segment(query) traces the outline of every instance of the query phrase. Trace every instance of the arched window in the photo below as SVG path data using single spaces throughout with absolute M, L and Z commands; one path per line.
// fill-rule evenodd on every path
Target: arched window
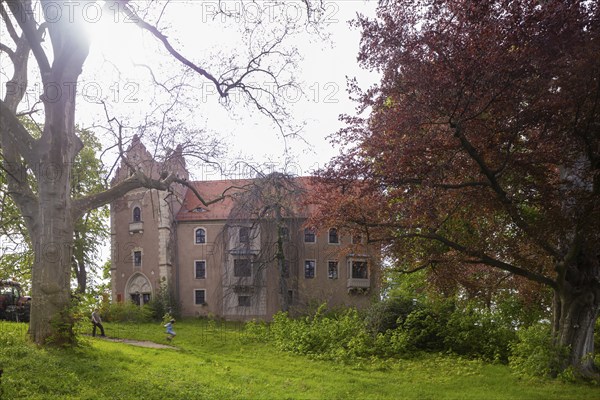
M 135 206 L 133 210 L 133 222 L 141 222 L 141 211 L 140 207 Z
M 202 244 L 206 243 L 206 230 L 202 228 L 199 228 L 195 230 L 195 243 L 198 244 Z

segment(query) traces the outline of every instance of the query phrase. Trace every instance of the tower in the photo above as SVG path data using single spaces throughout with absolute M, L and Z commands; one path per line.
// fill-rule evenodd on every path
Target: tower
M 182 185 L 173 185 L 167 192 L 154 189 L 138 188 L 111 203 L 110 207 L 111 225 L 111 285 L 113 301 L 131 301 L 142 306 L 155 298 L 162 284 L 173 289 L 175 282 L 174 266 L 176 234 L 174 217 L 179 210 L 185 189 Z M 166 174 L 175 173 L 179 178 L 188 179 L 188 174 L 180 147 L 168 153 L 164 160 L 160 161 L 155 160 L 136 134 L 129 146 L 112 182 L 113 185 L 131 177 L 138 170 L 153 179 L 161 179 Z

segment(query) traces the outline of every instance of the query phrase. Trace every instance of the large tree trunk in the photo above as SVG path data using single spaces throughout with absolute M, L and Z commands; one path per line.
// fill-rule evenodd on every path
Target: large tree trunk
M 562 367 L 572 366 L 577 373 L 586 378 L 598 378 L 598 370 L 594 363 L 594 329 L 600 307 L 600 282 L 598 278 L 600 275 L 599 260 L 593 249 L 588 248 L 588 252 L 581 251 L 575 262 L 566 269 L 562 283 L 559 279 L 559 287 L 555 294 L 555 337 L 557 345 L 568 349 L 568 359 L 564 360 Z
M 69 319 L 71 260 L 72 241 L 73 229 L 66 197 L 63 190 L 58 190 L 59 194 L 47 197 L 40 195 L 40 213 L 42 217 L 42 222 L 33 239 L 35 254 L 35 260 L 32 272 L 32 305 L 30 325 L 30 334 L 33 341 L 39 344 L 44 344 L 49 341 L 61 344 L 70 342 L 72 338 L 72 323 Z
M 69 312 L 70 300 L 70 284 L 74 228 L 70 192 L 72 163 L 82 146 L 81 141 L 76 137 L 74 127 L 75 97 L 64 94 L 53 102 L 46 102 L 46 119 L 39 149 L 40 155 L 40 163 L 34 170 L 38 184 L 38 221 L 33 222 L 32 241 L 34 245 L 35 258 L 32 274 L 32 305 L 30 331 L 32 339 L 35 343 L 42 344 L 51 341 L 57 344 L 64 344 L 73 341 L 72 323 Z M 69 84 L 74 81 L 64 81 Z

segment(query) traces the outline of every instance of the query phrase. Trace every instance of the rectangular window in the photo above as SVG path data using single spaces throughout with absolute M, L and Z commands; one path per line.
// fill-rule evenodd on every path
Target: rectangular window
M 194 290 L 195 300 L 195 304 L 197 305 L 201 305 L 206 304 L 205 291 L 204 289 L 196 289 L 198 290 Z
M 251 265 L 250 259 L 234 259 L 234 277 L 251 277 L 252 274 Z
M 365 261 L 352 261 L 351 267 L 352 269 L 351 274 L 352 272 L 352 278 L 355 279 L 368 279 L 368 269 L 367 262 Z
M 363 243 L 363 239 L 361 234 L 355 234 L 353 235 L 352 236 L 352 244 L 361 244 Z
M 199 261 L 195 261 L 195 279 L 205 279 L 206 277 L 206 261 L 202 260 L 197 260 Z
M 142 252 L 140 251 L 134 251 L 134 255 L 133 253 L 134 259 L 134 266 L 139 267 L 142 265 Z
M 315 276 L 316 265 L 316 261 L 314 260 L 305 260 L 305 266 L 304 271 L 305 279 L 313 279 Z
M 251 305 L 251 297 L 249 296 L 238 296 L 238 306 L 241 307 L 250 307 Z
M 288 290 L 288 296 L 287 301 L 288 299 L 288 305 L 289 305 L 293 304 L 294 298 L 293 294 L 293 290 Z
M 280 231 L 279 232 L 281 237 L 283 241 L 289 241 L 289 228 L 284 226 L 282 227 L 280 227 Z
M 339 243 L 339 239 L 338 232 L 336 228 L 333 228 L 329 229 L 328 237 L 330 245 L 331 244 L 337 244 Z
M 289 278 L 290 276 L 290 264 L 289 260 L 284 260 L 283 263 L 283 269 L 282 274 L 284 278 Z
M 304 242 L 307 243 L 315 243 L 316 241 L 316 237 L 315 230 L 311 228 L 305 228 L 304 233 Z
M 338 261 L 328 261 L 328 278 L 331 279 L 337 279 L 338 277 Z
M 250 239 L 251 229 L 250 227 L 240 227 L 239 232 L 239 242 L 243 244 L 248 244 L 250 243 Z
M 139 207 L 135 207 L 133 210 L 133 222 L 141 222 L 141 210 Z

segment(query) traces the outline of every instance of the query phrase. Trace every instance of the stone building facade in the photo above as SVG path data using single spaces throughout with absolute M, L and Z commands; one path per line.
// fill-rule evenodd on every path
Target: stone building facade
M 179 304 L 183 316 L 215 316 L 233 320 L 268 319 L 278 311 L 301 312 L 325 302 L 331 307 L 354 306 L 360 308 L 366 307 L 379 292 L 380 267 L 377 249 L 366 245 L 358 235 L 345 234 L 334 227 L 317 230 L 305 226 L 312 209 L 305 203 L 312 187 L 309 178 L 294 178 L 286 190 L 287 194 L 272 205 L 274 190 L 265 190 L 264 182 L 250 179 L 189 182 L 206 201 L 221 199 L 207 206 L 203 205 L 192 189 L 178 184 L 167 191 L 138 189 L 111 203 L 112 268 L 111 272 L 112 298 L 116 302 L 129 301 L 142 305 L 156 297 L 161 286 L 171 290 Z M 188 179 L 185 160 L 177 148 L 163 162 L 155 161 L 137 137 L 126 152 L 129 165 L 121 164 L 113 183 L 126 178 L 130 174 L 132 162 L 150 176 L 159 177 L 163 170 L 176 171 L 181 178 Z

